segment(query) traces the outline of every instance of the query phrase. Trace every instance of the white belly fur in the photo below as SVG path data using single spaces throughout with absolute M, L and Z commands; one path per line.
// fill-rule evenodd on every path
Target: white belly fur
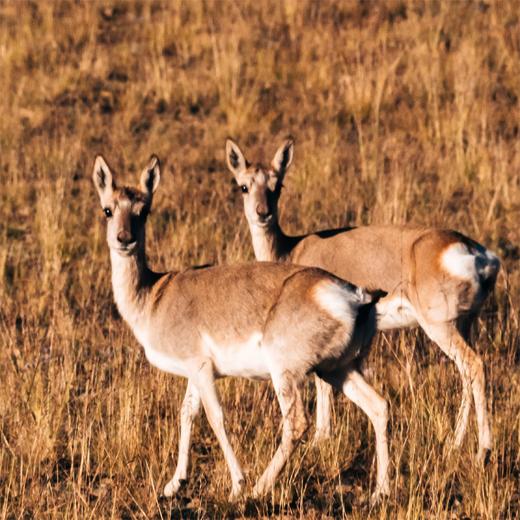
M 152 348 L 149 346 L 145 348 L 145 354 L 149 362 L 154 366 L 159 369 L 172 374 L 181 376 L 188 377 L 188 374 L 181 363 L 174 357 L 163 353 Z
M 251 379 L 270 379 L 270 373 L 262 347 L 262 334 L 256 331 L 245 342 L 228 345 L 218 345 L 208 333 L 202 333 L 203 350 L 206 356 L 212 360 L 217 376 L 228 376 L 243 377 Z M 189 378 L 187 367 L 178 359 L 174 355 L 163 352 L 154 348 L 148 336 L 146 329 L 134 325 L 133 330 L 135 337 L 144 348 L 147 360 L 155 367 L 169 373 Z
M 246 342 L 227 345 L 217 344 L 209 334 L 203 333 L 202 336 L 203 343 L 208 356 L 212 359 L 218 376 L 230 376 L 243 377 L 251 379 L 269 379 L 270 373 L 262 345 L 262 334 L 259 332 L 254 332 Z

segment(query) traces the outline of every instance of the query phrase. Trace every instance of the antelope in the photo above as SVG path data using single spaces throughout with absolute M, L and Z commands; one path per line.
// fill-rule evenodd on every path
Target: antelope
M 229 138 L 226 143 L 227 165 L 242 191 L 244 208 L 251 235 L 256 260 L 290 263 L 321 268 L 358 286 L 383 290 L 388 294 L 377 303 L 377 328 L 383 330 L 420 326 L 434 343 L 456 364 L 463 383 L 462 400 L 455 425 L 454 444 L 460 448 L 468 425 L 472 393 L 476 410 L 479 446 L 477 456 L 478 461 L 486 461 L 492 446 L 492 436 L 486 402 L 484 367 L 481 357 L 469 346 L 470 329 L 487 295 L 493 290 L 500 265 L 497 256 L 475 241 L 455 231 L 434 228 L 391 225 L 333 229 L 296 236 L 285 235 L 278 222 L 278 204 L 285 175 L 293 159 L 294 141 L 289 136 L 277 150 L 269 166 L 249 163 L 238 145 Z M 317 378 L 317 424 L 315 440 L 330 437 L 330 387 Z
M 308 427 L 302 399 L 301 386 L 307 374 L 314 373 L 325 382 L 341 391 L 367 414 L 375 430 L 377 469 L 376 488 L 371 500 L 377 500 L 389 492 L 389 460 L 387 434 L 388 409 L 386 401 L 365 380 L 358 367 L 367 353 L 376 329 L 375 296 L 320 269 L 275 263 L 257 263 L 161 273 L 152 271 L 147 264 L 145 249 L 145 227 L 160 178 L 159 158 L 153 156 L 141 174 L 139 188 L 116 185 L 111 170 L 101 155 L 96 157 L 93 172 L 93 179 L 106 220 L 106 237 L 110 253 L 113 293 L 119 312 L 143 348 L 148 361 L 160 370 L 189 379 L 180 412 L 180 433 L 177 464 L 173 477 L 164 488 L 164 496 L 173 496 L 186 481 L 192 426 L 202 403 L 210 425 L 223 451 L 232 481 L 230 501 L 238 497 L 244 485 L 244 475 L 227 435 L 215 382 L 217 378 L 229 376 L 256 379 L 271 379 L 282 414 L 282 438 L 277 450 L 253 489 L 253 496 L 260 497 L 273 487 L 277 477 Z

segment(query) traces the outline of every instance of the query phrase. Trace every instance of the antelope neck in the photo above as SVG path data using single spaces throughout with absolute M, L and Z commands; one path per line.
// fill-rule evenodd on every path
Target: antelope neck
M 115 301 L 120 313 L 127 323 L 132 327 L 144 317 L 145 304 L 155 277 L 153 272 L 147 266 L 144 247 L 141 247 L 135 254 L 128 256 L 122 256 L 110 248 L 110 253 L 112 269 L 112 283 Z
M 281 245 L 285 237 L 286 238 L 277 221 L 266 227 L 262 228 L 254 224 L 249 225 L 252 238 L 253 247 L 256 259 L 259 261 L 278 261 L 281 254 Z

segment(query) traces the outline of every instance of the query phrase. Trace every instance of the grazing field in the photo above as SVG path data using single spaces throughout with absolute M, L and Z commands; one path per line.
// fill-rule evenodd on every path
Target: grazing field
M 2 0 L 0 4 L 0 518 L 184 518 L 280 516 L 314 518 L 517 518 L 520 514 L 520 249 L 520 9 L 517 1 L 256 1 L 27 2 Z M 104 220 L 91 179 L 94 156 L 103 153 L 118 176 L 134 182 L 152 152 L 163 160 L 163 176 L 149 224 L 148 245 L 150 265 L 157 269 L 254 260 L 239 190 L 224 163 L 225 138 L 232 135 L 248 153 L 268 160 L 288 132 L 296 138 L 295 161 L 285 180 L 281 220 L 286 232 L 297 233 L 320 228 L 373 223 L 411 223 L 452 227 L 489 246 L 503 260 L 496 290 L 480 318 L 474 344 L 484 359 L 493 419 L 494 447 L 489 465 L 483 469 L 474 463 L 477 444 L 474 414 L 463 450 L 450 449 L 462 387 L 454 366 L 420 332 L 378 334 L 369 362 L 371 381 L 390 403 L 391 496 L 375 509 L 367 504 L 375 480 L 374 433 L 363 413 L 340 396 L 334 402 L 334 439 L 316 447 L 309 440 L 297 450 L 273 495 L 262 501 L 226 502 L 230 481 L 221 451 L 203 413 L 195 426 L 189 485 L 178 498 L 160 499 L 161 488 L 173 475 L 177 452 L 179 410 L 186 382 L 150 368 L 140 347 L 118 315 L 112 299 Z M 271 456 L 280 436 L 280 414 L 270 384 L 225 379 L 219 383 L 229 434 L 246 471 L 248 492 Z M 314 386 L 306 390 L 309 415 L 314 411 Z

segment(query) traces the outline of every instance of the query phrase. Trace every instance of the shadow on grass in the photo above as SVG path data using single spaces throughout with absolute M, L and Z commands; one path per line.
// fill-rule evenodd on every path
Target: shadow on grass
M 275 503 L 268 498 L 256 499 L 245 497 L 236 504 L 210 500 L 206 501 L 180 494 L 171 499 L 161 498 L 162 518 L 166 517 L 172 520 L 203 518 L 226 518 L 231 519 L 242 518 L 274 517 L 299 515 L 302 509 L 310 516 L 320 517 L 324 515 L 336 517 L 340 517 L 351 514 L 355 510 L 369 514 L 369 504 L 368 473 L 366 469 L 366 461 L 362 455 L 358 455 L 349 467 L 345 469 L 336 477 L 332 479 L 322 474 L 313 474 L 307 480 L 306 491 L 304 497 L 294 491 L 291 502 Z

